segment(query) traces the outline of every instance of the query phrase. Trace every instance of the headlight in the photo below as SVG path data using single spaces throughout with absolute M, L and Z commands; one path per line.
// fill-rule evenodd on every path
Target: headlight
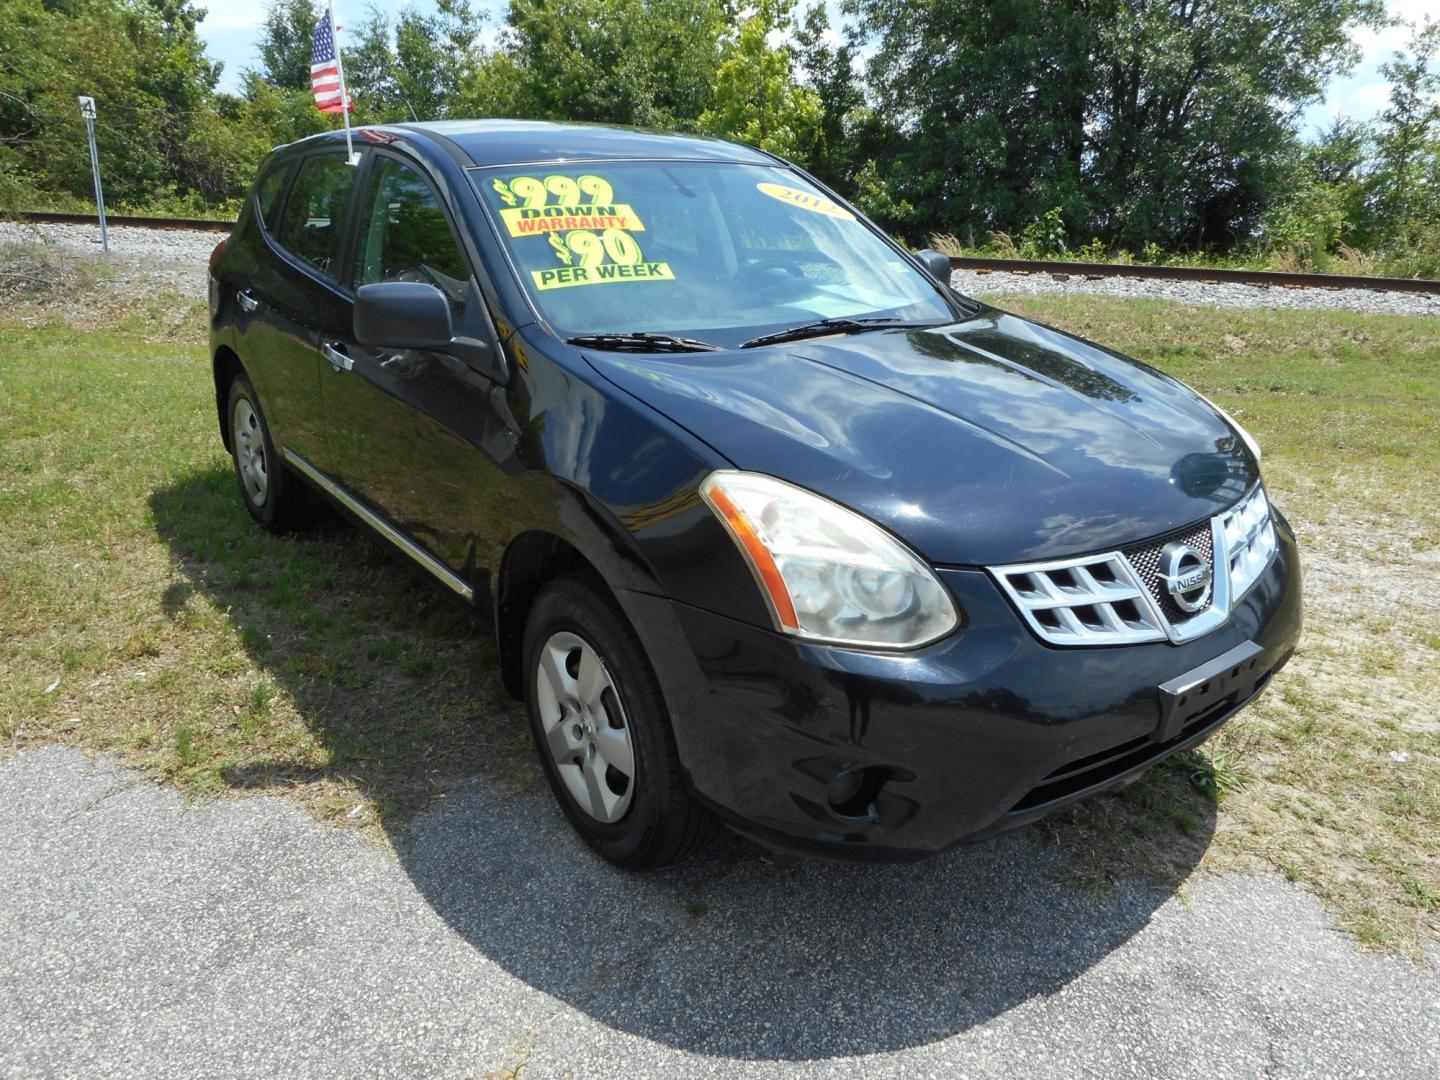
M 1249 449 L 1257 465 L 1261 463 L 1261 450 L 1257 442 L 1250 433 L 1231 416 L 1228 412 L 1206 397 L 1197 393 L 1198 396 L 1208 404 L 1237 432 L 1245 446 Z
M 699 492 L 730 533 L 756 576 L 778 630 L 809 640 L 874 647 L 915 647 L 941 638 L 959 624 L 958 612 L 949 594 L 926 565 L 895 538 L 864 517 L 825 498 L 769 476 L 737 471 L 716 471 L 704 480 Z

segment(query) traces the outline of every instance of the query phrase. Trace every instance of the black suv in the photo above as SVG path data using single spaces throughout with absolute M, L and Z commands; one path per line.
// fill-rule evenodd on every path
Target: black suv
M 814 179 L 770 154 L 726 142 L 592 126 L 477 120 L 360 129 L 353 163 L 337 133 L 278 148 L 264 163 L 231 237 L 211 257 L 212 358 L 219 423 L 248 512 L 271 529 L 293 528 L 316 492 L 390 543 L 495 631 L 506 688 L 527 701 L 538 751 L 564 814 L 603 856 L 628 867 L 661 865 L 694 848 L 722 821 L 766 843 L 820 854 L 866 859 L 912 859 L 1022 824 L 1077 798 L 1125 784 L 1170 753 L 1198 744 L 1259 693 L 1293 651 L 1301 626 L 1299 565 L 1292 530 L 1265 498 L 1254 441 L 1224 413 L 1170 377 L 1105 349 L 954 294 L 943 254 L 910 254 Z

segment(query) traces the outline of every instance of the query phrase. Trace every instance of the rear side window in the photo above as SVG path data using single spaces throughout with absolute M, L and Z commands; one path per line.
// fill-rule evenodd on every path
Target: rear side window
M 337 154 L 311 157 L 303 161 L 284 205 L 277 239 L 289 252 L 328 276 L 338 278 L 340 270 L 338 259 L 346 230 L 349 202 L 356 169 L 345 164 L 343 157 Z
M 355 286 L 388 281 L 417 281 L 437 285 L 449 298 L 454 309 L 462 310 L 469 274 L 460 249 L 431 188 L 415 170 L 393 158 L 378 157 L 361 217 L 355 262 Z
M 273 230 L 276 226 L 280 200 L 286 184 L 293 170 L 291 162 L 284 162 L 269 169 L 256 184 L 255 195 L 258 212 L 267 229 Z

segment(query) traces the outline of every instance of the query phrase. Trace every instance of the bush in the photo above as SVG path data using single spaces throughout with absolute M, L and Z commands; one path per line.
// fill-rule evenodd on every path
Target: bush
M 1261 250 L 1275 253 L 1292 269 L 1322 271 L 1328 268 L 1333 254 L 1337 252 L 1351 225 L 1348 208 L 1353 197 L 1350 191 L 1340 185 L 1316 182 L 1300 185 L 1262 215 L 1258 240 Z
M 1440 221 L 1426 224 L 1411 226 L 1399 240 L 1383 249 L 1375 256 L 1373 272 L 1390 277 L 1440 279 Z
M 1042 260 L 1061 257 L 1067 252 L 1067 236 L 1061 208 L 1054 207 L 1025 227 L 1022 233 L 1020 248 L 1022 258 Z

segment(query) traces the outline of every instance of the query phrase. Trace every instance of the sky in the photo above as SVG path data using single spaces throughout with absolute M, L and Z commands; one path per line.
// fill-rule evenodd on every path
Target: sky
M 1401 25 L 1378 30 L 1356 29 L 1354 39 L 1362 58 L 1350 75 L 1331 84 L 1324 100 L 1309 107 L 1302 116 L 1302 131 L 1315 134 L 1343 115 L 1356 120 L 1369 120 L 1387 105 L 1388 87 L 1379 70 L 1408 39 L 1409 30 Z M 208 11 L 199 28 L 211 58 L 224 62 L 220 87 L 231 92 L 239 90 L 241 71 L 258 63 L 255 47 L 266 6 L 265 0 L 198 0 Z M 359 22 L 371 6 L 391 15 L 409 5 L 413 0 L 337 0 L 337 21 L 343 25 L 348 21 Z M 1436 0 L 1386 0 L 1390 15 L 1415 23 L 1436 10 Z M 473 9 L 488 13 L 491 28 L 501 25 L 507 0 L 472 0 Z M 830 3 L 832 22 L 837 22 L 837 4 Z M 342 56 L 345 36 L 341 33 Z
M 1407 26 L 1390 26 L 1378 31 L 1362 28 L 1355 31 L 1352 36 L 1363 57 L 1349 76 L 1331 83 L 1324 101 L 1310 107 L 1303 116 L 1304 129 L 1312 133 L 1330 126 L 1337 117 L 1346 116 L 1356 120 L 1370 120 L 1388 105 L 1388 84 L 1380 73 L 1380 66 L 1393 58 L 1396 50 L 1405 48 L 1411 32 Z M 1386 7 L 1390 16 L 1419 25 L 1427 14 L 1433 17 L 1440 13 L 1435 0 L 1387 0 Z

